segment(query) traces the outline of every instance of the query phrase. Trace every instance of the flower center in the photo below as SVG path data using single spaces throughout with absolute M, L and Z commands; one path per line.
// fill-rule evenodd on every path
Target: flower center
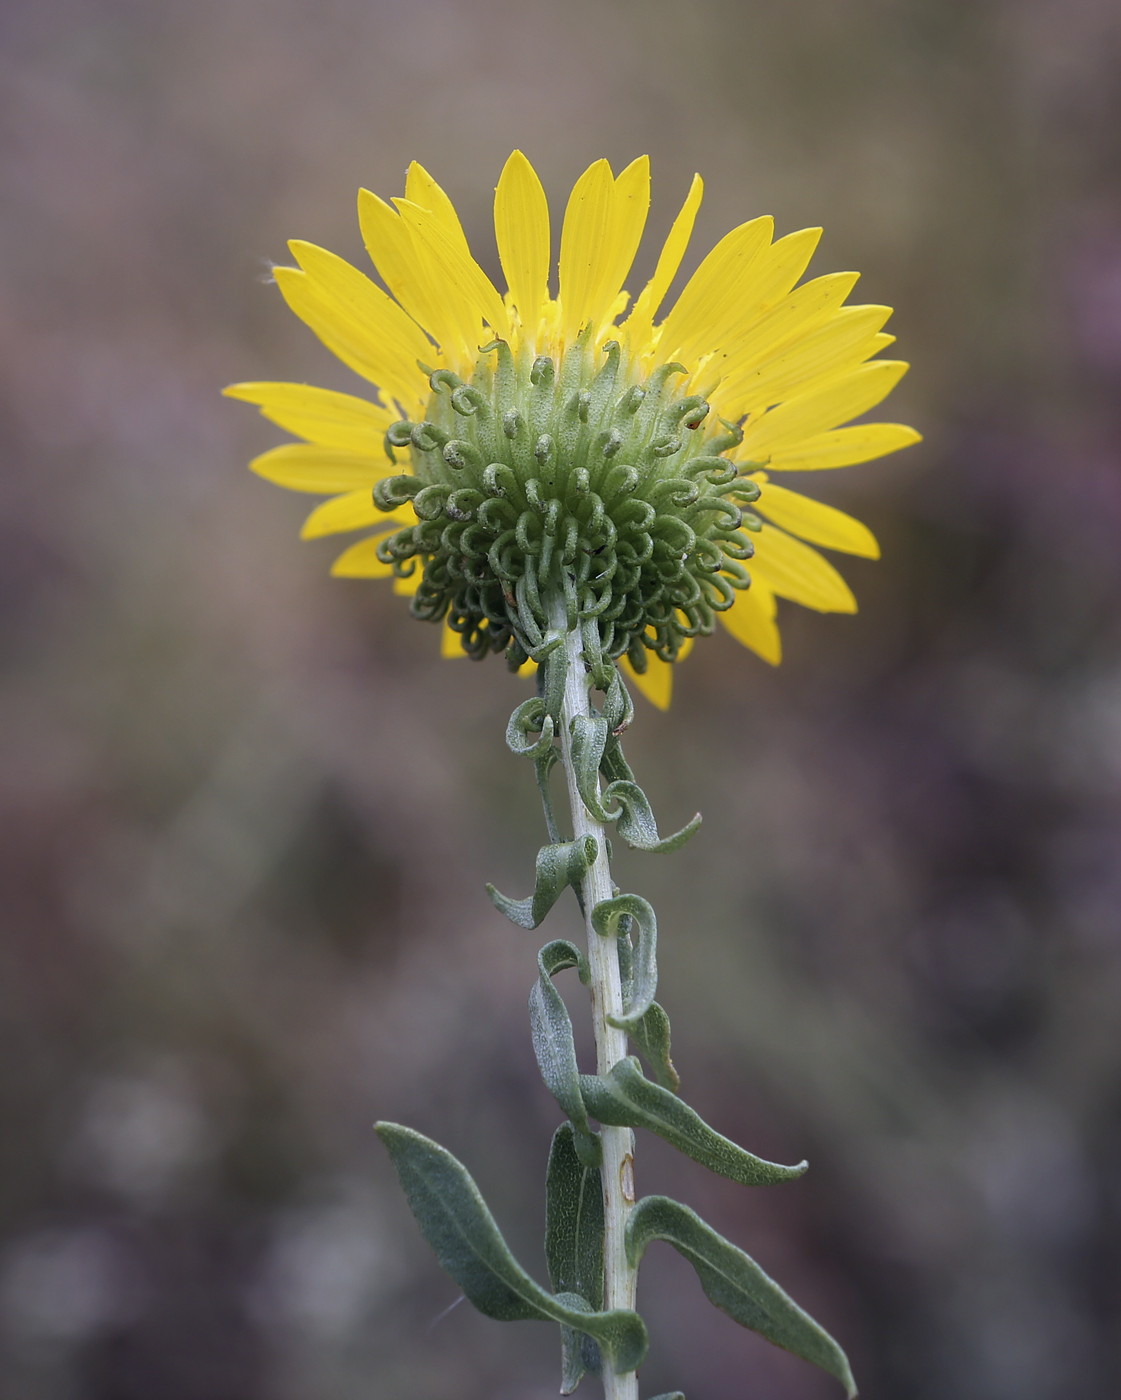
M 547 593 L 563 593 L 571 626 L 581 620 L 587 659 L 594 674 L 625 653 L 639 672 L 646 670 L 646 650 L 673 662 L 685 638 L 712 632 L 716 618 L 751 581 L 741 562 L 753 553 L 742 508 L 760 493 L 721 453 L 739 443 L 740 431 L 724 422 L 709 423 L 709 406 L 701 396 L 674 393 L 684 367 L 662 364 L 640 383 L 617 342 L 609 341 L 597 356 L 583 335 L 557 362 L 497 341 L 482 349 L 470 382 L 445 369 L 432 372 L 428 416 L 423 422 L 399 421 L 386 433 L 387 450 L 409 448 L 412 472 L 379 482 L 374 499 L 386 511 L 411 500 L 420 522 L 385 538 L 377 553 L 403 577 L 424 570 L 412 604 L 415 615 L 438 622 L 446 616 L 472 657 L 503 649 L 515 668 L 548 644 Z

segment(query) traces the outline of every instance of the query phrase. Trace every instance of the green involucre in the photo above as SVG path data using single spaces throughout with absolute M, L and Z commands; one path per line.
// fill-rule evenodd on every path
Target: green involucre
M 571 626 L 580 621 L 589 662 L 597 666 L 626 654 L 638 671 L 646 670 L 646 649 L 673 662 L 686 638 L 712 633 L 716 618 L 751 581 L 742 563 L 753 551 L 741 505 L 757 498 L 760 489 L 720 453 L 737 444 L 743 434 L 726 424 L 707 430 L 708 404 L 698 395 L 676 395 L 673 385 L 684 367 L 664 364 L 638 384 L 615 342 L 607 343 L 600 366 L 582 337 L 561 359 L 516 357 L 502 340 L 483 348 L 470 384 L 445 369 L 432 373 L 427 420 L 396 422 L 387 433 L 387 450 L 408 449 L 413 473 L 385 479 L 375 489 L 375 502 L 387 511 L 411 499 L 420 522 L 391 534 L 378 546 L 378 556 L 403 576 L 424 571 L 412 604 L 415 616 L 435 621 L 446 618 L 473 657 L 504 650 L 515 667 L 540 650 L 549 630 L 541 595 L 550 587 L 563 587 Z

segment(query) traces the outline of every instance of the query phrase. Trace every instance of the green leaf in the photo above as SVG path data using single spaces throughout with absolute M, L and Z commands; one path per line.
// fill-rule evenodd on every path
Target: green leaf
M 609 783 L 602 796 L 605 803 L 619 803 L 623 810 L 616 823 L 619 833 L 631 848 L 652 852 L 664 853 L 679 849 L 698 829 L 702 819 L 699 813 L 684 827 L 672 836 L 660 840 L 652 810 L 643 790 L 633 781 L 622 779 Z
M 576 1293 L 550 1294 L 534 1281 L 515 1260 L 468 1171 L 455 1157 L 431 1140 L 402 1125 L 382 1121 L 374 1126 L 390 1153 L 413 1214 L 441 1264 L 471 1302 L 482 1314 L 500 1321 L 552 1320 L 591 1335 L 619 1374 L 635 1369 L 644 1358 L 649 1342 L 644 1324 L 637 1313 L 626 1310 L 596 1311 Z
M 546 713 L 552 717 L 555 729 L 559 729 L 560 724 L 568 666 L 567 652 L 562 644 L 548 651 L 543 658 L 540 650 L 531 654 L 541 665 L 540 685 Z M 563 644 L 563 635 L 559 634 L 559 639 Z M 555 635 L 550 633 L 550 640 Z
M 630 984 L 622 1017 L 606 1017 L 611 1025 L 631 1032 L 640 1024 L 653 1002 L 657 984 L 656 946 L 657 942 L 656 916 L 650 904 L 639 896 L 626 894 L 598 903 L 592 911 L 592 924 L 597 933 L 606 938 L 620 937 L 620 923 L 625 917 L 637 924 L 639 932 L 638 942 L 630 968 Z M 623 936 L 629 938 L 629 929 Z
M 600 766 L 603 775 L 609 783 L 616 781 L 634 781 L 634 775 L 626 761 L 620 740 L 612 731 L 609 735 Z M 630 710 L 633 716 L 633 704 Z
M 685 1400 L 683 1392 L 677 1391 L 678 1392 L 664 1393 L 651 1399 L 653 1400 Z
M 584 874 L 597 857 L 596 839 L 590 835 L 576 841 L 551 844 L 539 850 L 536 860 L 535 887 L 532 896 L 519 902 L 502 895 L 492 884 L 485 887 L 496 908 L 518 926 L 528 929 L 536 928 L 547 915 L 567 885 L 572 884 L 578 888 Z
M 553 810 L 549 776 L 554 765 L 560 761 L 560 756 L 555 746 L 550 745 L 548 749 L 536 756 L 534 760 L 536 779 L 542 801 L 547 829 L 551 843 L 559 844 L 562 840 Z
M 665 1089 L 677 1095 L 680 1085 L 680 1078 L 673 1064 L 670 1053 L 670 1024 L 668 1016 L 659 1003 L 653 1002 L 640 1023 L 630 1033 L 630 1038 L 649 1065 L 658 1083 Z
M 578 1293 L 596 1312 L 603 1308 L 604 1260 L 604 1215 L 600 1169 L 583 1165 L 577 1154 L 576 1139 L 571 1123 L 564 1123 L 555 1133 L 548 1163 L 545 1247 L 550 1280 L 555 1292 Z M 572 1393 L 585 1371 L 599 1375 L 601 1363 L 597 1346 L 590 1337 L 562 1323 L 562 1395 Z
M 653 1196 L 641 1199 L 630 1214 L 626 1229 L 626 1247 L 631 1266 L 637 1268 L 650 1239 L 666 1240 L 693 1265 L 707 1298 L 732 1318 L 777 1345 L 825 1370 L 843 1384 L 851 1400 L 857 1392 L 848 1361 L 841 1347 L 746 1254 L 717 1233 L 688 1208 L 665 1197 Z
M 582 1158 L 592 1163 L 599 1160 L 599 1148 L 589 1125 L 580 1087 L 580 1079 L 570 1018 L 564 1002 L 551 980 L 555 973 L 573 967 L 578 968 L 582 982 L 588 982 L 588 968 L 582 953 L 572 944 L 564 940 L 556 940 L 544 946 L 538 954 L 539 978 L 531 990 L 529 1004 L 532 1040 L 535 1054 L 544 1082 L 583 1139 L 579 1146 Z
M 528 757 L 536 759 L 553 746 L 554 727 L 552 717 L 546 714 L 544 700 L 537 695 L 517 706 L 511 715 L 506 732 L 506 740 L 508 747 L 514 755 Z M 531 739 L 530 735 L 538 735 Z
M 617 667 L 615 667 L 605 697 L 602 713 L 613 735 L 617 736 L 629 726 L 633 720 L 634 714 L 633 702 Z
M 575 716 L 571 722 L 571 757 L 577 787 L 585 806 L 592 817 L 599 822 L 613 821 L 623 813 L 621 807 L 612 812 L 605 809 L 597 792 L 599 769 L 608 736 L 607 720 L 597 716 Z
M 719 1174 L 744 1185 L 770 1185 L 798 1179 L 808 1167 L 806 1162 L 789 1168 L 756 1157 L 714 1131 L 690 1108 L 671 1092 L 644 1078 L 635 1058 L 629 1058 L 616 1064 L 606 1076 L 581 1076 L 581 1090 L 589 1115 L 604 1125 L 642 1127 L 655 1132 L 684 1154 Z

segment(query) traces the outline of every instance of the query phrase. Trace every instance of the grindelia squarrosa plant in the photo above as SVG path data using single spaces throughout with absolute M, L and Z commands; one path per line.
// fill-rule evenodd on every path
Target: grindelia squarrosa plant
M 377 1124 L 424 1237 L 467 1298 L 488 1318 L 559 1323 L 563 1395 L 589 1373 L 601 1377 L 607 1400 L 635 1400 L 649 1334 L 635 1306 L 638 1267 L 651 1240 L 665 1240 L 690 1262 L 707 1297 L 737 1322 L 828 1372 L 856 1394 L 843 1349 L 743 1252 L 685 1205 L 663 1196 L 634 1197 L 634 1129 L 653 1132 L 708 1169 L 750 1188 L 794 1181 L 806 1168 L 765 1162 L 712 1129 L 680 1098 L 666 1013 L 655 999 L 657 923 L 648 901 L 613 884 L 608 827 L 633 849 L 669 853 L 695 833 L 701 817 L 665 838 L 620 743 L 634 715 L 628 681 L 662 709 L 669 705 L 673 666 L 718 623 L 769 664 L 779 663 L 778 597 L 825 613 L 856 611 L 846 582 L 816 547 L 876 558 L 877 542 L 861 522 L 774 481 L 775 475 L 844 467 L 888 454 L 919 440 L 913 429 L 893 423 L 850 423 L 882 402 L 908 366 L 882 357 L 889 307 L 845 304 L 858 274 L 834 273 L 801 282 L 822 230 L 806 229 L 775 240 L 770 217 L 742 223 L 708 252 L 668 312 L 662 306 L 684 256 L 703 189 L 696 176 L 648 281 L 633 301 L 624 289 L 649 211 L 649 160 L 637 159 L 616 177 L 601 159 L 576 181 L 561 226 L 556 295 L 550 290 L 551 232 L 546 194 L 527 159 L 515 151 L 497 183 L 493 220 L 507 291 L 501 294 L 473 258 L 449 197 L 420 165 L 410 166 L 402 199 L 359 192 L 363 239 L 384 287 L 325 249 L 293 240 L 295 266 L 274 269 L 286 303 L 343 362 L 374 387 L 359 397 L 295 383 L 240 383 L 225 390 L 300 439 L 256 457 L 251 469 L 275 484 L 327 498 L 306 518 L 304 538 L 364 531 L 333 563 L 336 576 L 389 580 L 417 618 L 440 625 L 445 656 L 503 654 L 512 672 L 535 676 L 536 692 L 515 706 L 505 733 L 510 750 L 534 766 L 549 841 L 538 851 L 532 894 L 517 900 L 487 886 L 496 908 L 521 928 L 536 929 L 569 886 L 586 917 L 587 948 L 557 939 L 542 947 L 530 1000 L 531 1039 L 544 1082 L 564 1114 L 547 1163 L 545 1255 L 551 1290 L 538 1283 L 513 1256 L 466 1167 L 442 1147 L 402 1124 Z M 597 1072 L 579 1072 L 569 1015 L 552 979 L 571 968 L 590 992 Z M 563 770 L 572 834 L 554 810 L 552 768 Z

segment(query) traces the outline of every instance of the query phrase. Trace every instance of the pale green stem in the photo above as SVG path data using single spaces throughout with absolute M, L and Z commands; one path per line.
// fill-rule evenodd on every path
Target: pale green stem
M 591 912 L 599 902 L 612 898 L 613 888 L 603 825 L 588 812 L 577 787 L 571 753 L 571 723 L 574 717 L 590 715 L 587 679 L 579 628 L 567 632 L 563 599 L 555 599 L 550 620 L 555 628 L 566 631 L 567 673 L 560 732 L 562 761 L 567 781 L 575 839 L 594 836 L 598 854 L 582 880 L 582 893 L 587 919 L 588 960 L 598 1074 L 603 1075 L 628 1054 L 627 1033 L 609 1024 L 607 1016 L 621 1016 L 624 1009 L 616 940 L 600 936 L 591 925 Z M 634 1203 L 633 1134 L 629 1128 L 602 1127 L 602 1166 L 605 1224 L 605 1308 L 610 1309 L 634 1309 L 638 1274 L 629 1266 L 623 1241 L 627 1217 Z M 639 1400 L 636 1372 L 618 1375 L 605 1363 L 603 1377 L 605 1400 Z

